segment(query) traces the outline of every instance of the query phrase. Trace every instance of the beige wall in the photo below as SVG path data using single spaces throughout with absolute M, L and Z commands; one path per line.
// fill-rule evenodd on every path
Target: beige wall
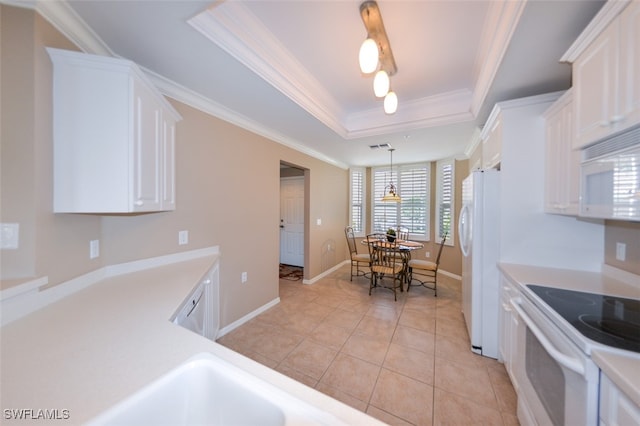
M 605 263 L 620 269 L 636 274 L 640 274 L 640 222 L 605 221 Z M 626 245 L 626 256 L 624 261 L 620 261 L 616 259 L 616 243 L 622 243 Z
M 276 298 L 278 293 L 279 231 L 279 185 L 281 161 L 304 169 L 307 183 L 306 228 L 305 278 L 312 278 L 346 259 L 343 230 L 347 217 L 347 170 L 338 168 L 237 127 L 174 100 L 169 100 L 184 118 L 177 126 L 176 164 L 177 208 L 174 212 L 112 216 L 52 213 L 52 67 L 44 46 L 73 49 L 72 45 L 45 21 L 32 11 L 0 5 L 2 54 L 2 222 L 20 222 L 20 250 L 2 252 L 2 286 L 7 287 L 17 280 L 48 276 L 51 286 L 107 265 L 211 246 L 219 246 L 221 251 L 221 323 L 223 327 Z M 101 257 L 89 261 L 89 241 L 93 239 L 101 239 Z M 177 236 L 180 230 L 189 230 L 189 245 L 178 246 Z M 241 284 L 241 272 L 248 272 L 248 282 Z M 322 226 L 316 226 L 316 219 L 322 219 Z

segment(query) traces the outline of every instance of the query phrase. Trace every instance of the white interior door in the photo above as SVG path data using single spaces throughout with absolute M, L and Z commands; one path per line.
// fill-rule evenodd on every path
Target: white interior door
M 280 263 L 295 266 L 304 267 L 304 177 L 293 177 L 280 179 L 280 208 L 281 212 L 280 231 Z

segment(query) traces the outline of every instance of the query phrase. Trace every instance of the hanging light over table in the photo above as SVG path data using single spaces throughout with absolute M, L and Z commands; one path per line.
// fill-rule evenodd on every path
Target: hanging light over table
M 382 199 L 383 202 L 401 202 L 401 198 L 397 192 L 397 188 L 393 183 L 393 169 L 392 154 L 395 149 L 391 148 L 389 150 L 391 159 L 390 163 L 391 175 L 389 184 L 385 188 L 385 193 Z

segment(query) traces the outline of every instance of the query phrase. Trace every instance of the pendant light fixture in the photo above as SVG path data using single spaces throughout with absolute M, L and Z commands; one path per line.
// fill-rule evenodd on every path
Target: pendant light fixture
M 398 104 L 398 100 L 397 96 L 394 91 L 389 91 L 386 95 L 384 101 L 384 110 L 386 114 L 392 114 L 396 112 Z
M 371 74 L 377 69 L 373 82 L 374 93 L 377 98 L 385 98 L 384 105 L 384 111 L 388 114 L 392 114 L 396 112 L 398 104 L 398 99 L 394 92 L 390 92 L 390 77 L 397 73 L 397 68 L 383 22 L 381 14 L 376 1 L 372 0 L 367 0 L 360 4 L 360 13 L 367 32 L 367 38 L 361 45 L 359 53 L 359 60 L 361 71 L 365 74 Z
M 389 185 L 386 186 L 384 191 L 385 193 L 382 199 L 383 202 L 401 202 L 401 198 L 397 192 L 397 188 L 393 183 L 393 163 L 392 156 L 395 149 L 391 148 L 389 149 L 390 155 L 390 165 L 391 175 Z

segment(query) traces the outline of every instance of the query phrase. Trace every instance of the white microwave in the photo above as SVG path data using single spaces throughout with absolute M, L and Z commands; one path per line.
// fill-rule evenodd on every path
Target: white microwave
M 581 167 L 580 205 L 579 216 L 634 221 L 640 221 L 640 126 L 633 129 L 584 149 Z

